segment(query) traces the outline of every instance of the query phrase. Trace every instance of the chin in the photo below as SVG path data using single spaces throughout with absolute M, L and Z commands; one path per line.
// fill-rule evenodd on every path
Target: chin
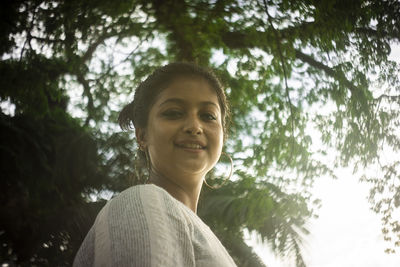
M 183 173 L 186 175 L 204 175 L 210 170 L 207 168 L 204 167 L 206 166 L 179 166 L 176 170 L 179 172 Z

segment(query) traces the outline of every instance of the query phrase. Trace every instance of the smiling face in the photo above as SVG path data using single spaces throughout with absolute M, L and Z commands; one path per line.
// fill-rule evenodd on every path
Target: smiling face
M 182 77 L 176 79 L 165 89 L 160 93 L 150 111 L 146 129 L 137 131 L 138 139 L 148 150 L 152 167 L 152 171 L 178 185 L 201 183 L 204 176 L 217 162 L 221 154 L 223 142 L 223 131 L 220 108 L 217 95 L 205 79 L 194 77 Z

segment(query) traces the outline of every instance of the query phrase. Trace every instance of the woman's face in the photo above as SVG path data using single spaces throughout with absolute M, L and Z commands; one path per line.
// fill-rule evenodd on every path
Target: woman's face
M 220 156 L 223 144 L 223 131 L 220 108 L 217 95 L 205 79 L 193 77 L 184 77 L 176 79 L 165 89 L 160 93 L 150 111 L 146 129 L 139 131 L 138 137 L 148 149 L 153 171 L 179 185 L 199 183 L 203 177 L 216 163 Z

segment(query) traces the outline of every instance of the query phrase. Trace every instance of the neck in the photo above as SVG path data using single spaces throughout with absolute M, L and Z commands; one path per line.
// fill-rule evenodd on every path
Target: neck
M 189 208 L 195 213 L 197 212 L 197 206 L 200 193 L 202 185 L 202 179 L 200 180 L 201 182 L 195 184 L 183 185 L 175 183 L 170 179 L 156 173 L 152 172 L 150 175 L 148 182 L 156 185 L 166 190 L 169 194 Z

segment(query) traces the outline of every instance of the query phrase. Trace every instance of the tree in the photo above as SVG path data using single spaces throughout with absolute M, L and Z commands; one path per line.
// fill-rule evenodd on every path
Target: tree
M 93 195 L 106 190 L 117 192 L 138 181 L 143 169 L 138 163 L 131 165 L 135 147 L 132 135 L 117 133 L 115 123 L 118 112 L 132 97 L 134 87 L 156 67 L 170 61 L 191 61 L 213 68 L 226 86 L 232 106 L 233 120 L 226 151 L 232 154 L 237 168 L 233 181 L 221 189 L 203 193 L 199 214 L 217 233 L 241 265 L 256 266 L 258 259 L 247 261 L 252 252 L 243 241 L 242 230 L 246 228 L 257 233 L 283 256 L 293 255 L 298 266 L 304 265 L 301 253 L 302 234 L 306 234 L 305 221 L 313 215 L 318 203 L 309 192 L 314 180 L 323 174 L 334 176 L 335 166 L 351 164 L 362 170 L 376 165 L 383 171 L 376 177 L 369 177 L 367 172 L 360 178 L 371 185 L 371 203 L 374 210 L 382 215 L 383 230 L 388 240 L 392 234 L 398 235 L 391 245 L 400 246 L 400 225 L 390 214 L 400 206 L 399 162 L 395 160 L 383 162 L 381 158 L 382 151 L 399 152 L 400 142 L 398 135 L 400 94 L 399 65 L 389 59 L 390 45 L 400 41 L 399 3 L 395 1 L 332 0 L 328 1 L 241 1 L 227 0 L 205 1 L 120 0 L 111 2 L 103 0 L 70 1 L 2 1 L 2 16 L 0 38 L 1 102 L 15 104 L 15 115 L 3 111 L 2 118 L 1 158 L 6 175 L 2 182 L 8 192 L 2 199 L 2 261 L 28 262 L 67 265 L 100 205 L 90 202 Z M 63 221 L 58 212 L 70 208 L 70 217 L 79 218 L 86 227 L 74 228 L 77 224 Z M 20 246 L 26 234 L 12 235 L 22 230 L 41 234 L 42 238 L 31 238 L 28 249 Z M 311 127 L 316 127 L 321 135 L 322 147 L 312 147 Z M 58 192 L 49 204 L 48 192 Z M 27 205 L 20 214 L 15 212 L 15 207 Z M 327 151 L 338 154 L 332 163 Z M 12 220 L 19 223 L 3 223 L 3 218 Z M 322 107 L 329 107 L 323 112 L 315 112 Z M 82 98 L 73 96 L 78 92 L 82 93 Z M 64 160 L 66 150 L 70 159 Z

